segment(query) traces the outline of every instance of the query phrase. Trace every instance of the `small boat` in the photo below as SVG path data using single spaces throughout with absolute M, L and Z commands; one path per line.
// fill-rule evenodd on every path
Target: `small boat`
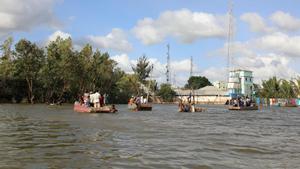
M 100 107 L 98 108 L 91 107 L 87 107 L 84 105 L 79 104 L 81 103 L 75 102 L 74 107 L 74 111 L 78 112 L 87 113 L 113 113 L 117 112 L 117 110 L 114 105 Z
M 205 109 L 200 107 L 196 107 L 193 105 L 180 103 L 179 106 L 179 110 L 177 111 L 182 112 L 201 112 L 205 110 Z
M 228 109 L 231 110 L 243 111 L 244 110 L 258 110 L 258 106 L 254 105 L 252 106 L 246 106 L 242 107 L 234 106 L 229 106 Z
M 152 104 L 147 103 L 143 103 L 138 107 L 138 111 L 151 111 L 152 109 Z
M 298 107 L 296 104 L 288 103 L 285 104 L 280 106 L 283 107 Z
M 143 103 L 139 105 L 141 106 L 138 106 L 134 103 L 129 103 L 128 105 L 128 109 L 135 111 L 151 111 L 152 109 L 152 104 L 147 103 Z

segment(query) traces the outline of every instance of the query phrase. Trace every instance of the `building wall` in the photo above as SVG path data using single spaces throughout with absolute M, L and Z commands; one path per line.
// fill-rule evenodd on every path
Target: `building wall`
M 229 101 L 230 97 L 226 96 L 192 96 L 192 103 L 194 100 L 196 104 L 225 104 L 228 99 Z M 184 102 L 188 102 L 188 97 L 190 96 L 178 96 L 177 98 L 181 99 Z

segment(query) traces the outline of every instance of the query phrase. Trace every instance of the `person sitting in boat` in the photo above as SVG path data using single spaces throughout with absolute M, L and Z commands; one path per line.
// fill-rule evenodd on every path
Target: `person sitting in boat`
M 238 103 L 237 99 L 233 99 L 233 105 L 234 107 L 238 107 Z
M 230 103 L 230 101 L 228 100 L 226 100 L 225 105 L 229 105 Z
M 111 112 L 117 112 L 119 110 L 116 109 L 114 104 L 113 105 L 112 103 Z
M 84 96 L 80 96 L 79 101 L 80 105 L 84 105 Z
M 191 108 L 190 104 L 189 103 L 185 103 L 187 104 L 184 104 L 184 112 L 190 112 Z

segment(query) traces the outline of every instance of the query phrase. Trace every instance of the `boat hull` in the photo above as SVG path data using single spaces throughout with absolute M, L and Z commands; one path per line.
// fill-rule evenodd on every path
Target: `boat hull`
M 128 104 L 128 108 L 131 110 L 138 111 L 151 111 L 152 109 L 152 104 L 142 104 L 139 106 L 135 105 L 137 104 L 131 103 L 133 104 Z
M 113 113 L 117 112 L 117 109 L 114 108 L 114 106 L 105 106 L 98 108 L 91 107 L 87 107 L 84 105 L 80 105 L 79 103 L 75 103 L 74 106 L 74 111 L 84 113 Z
M 229 108 L 227 109 L 232 110 L 240 111 L 247 110 L 258 110 L 258 106 L 253 106 L 243 107 L 239 107 L 229 106 Z
M 151 111 L 152 109 L 152 105 L 150 104 L 141 104 L 139 108 L 137 109 L 140 111 Z

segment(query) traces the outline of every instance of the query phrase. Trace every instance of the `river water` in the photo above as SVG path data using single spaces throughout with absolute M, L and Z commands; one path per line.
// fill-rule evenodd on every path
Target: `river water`
M 239 112 L 226 110 L 224 106 L 207 106 L 206 112 L 196 113 L 177 113 L 177 105 L 153 105 L 153 111 L 147 112 L 132 112 L 128 110 L 126 105 L 117 105 L 119 112 L 115 114 L 89 114 L 73 112 L 72 105 L 57 106 L 33 105 L 0 104 L 0 168 L 29 168 L 39 169 L 84 168 L 88 169 L 95 168 L 106 168 L 127 169 L 142 168 L 165 169 L 169 168 L 192 169 L 289 169 L 300 168 L 300 108 L 267 108 L 257 111 Z

